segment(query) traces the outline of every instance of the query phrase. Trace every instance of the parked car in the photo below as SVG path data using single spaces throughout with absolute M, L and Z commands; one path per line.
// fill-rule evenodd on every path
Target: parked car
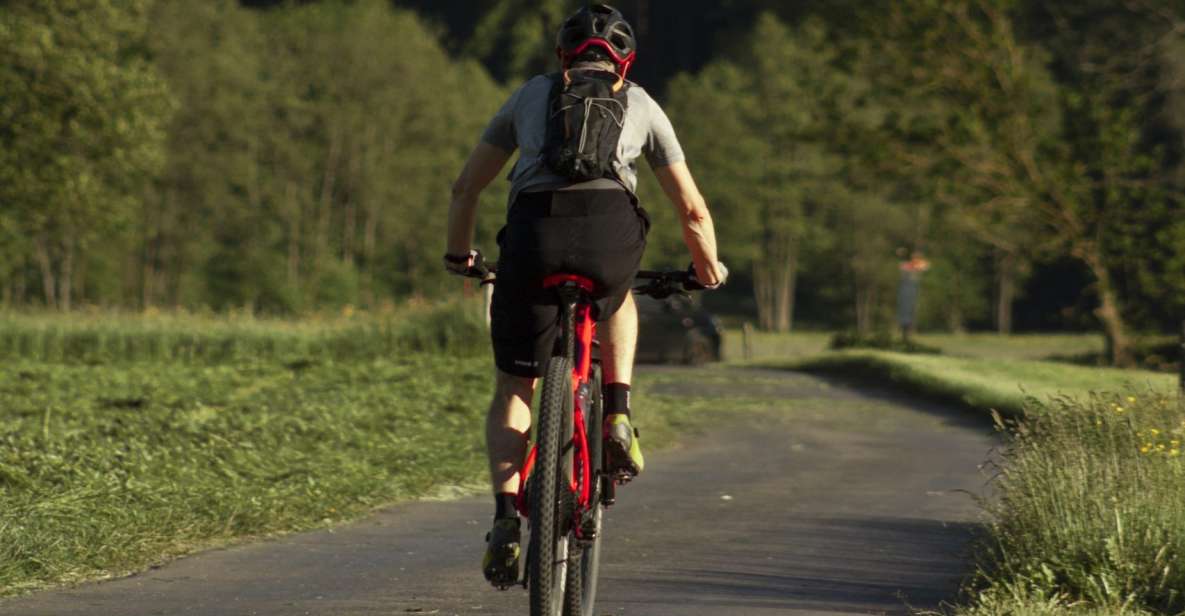
M 639 314 L 639 334 L 636 359 L 639 363 L 677 363 L 696 365 L 721 360 L 722 330 L 718 319 L 705 310 L 694 305 L 687 297 L 675 295 L 662 300 L 641 296 L 635 296 Z

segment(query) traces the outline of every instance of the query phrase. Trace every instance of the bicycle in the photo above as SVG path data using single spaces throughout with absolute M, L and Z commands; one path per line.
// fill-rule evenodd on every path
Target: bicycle
M 572 274 L 554 274 L 544 279 L 542 287 L 555 290 L 559 298 L 561 328 L 556 347 L 546 366 L 534 443 L 521 469 L 517 508 L 530 524 L 525 574 L 521 584 L 529 590 L 530 616 L 593 616 L 597 591 L 604 510 L 615 503 L 617 485 L 629 481 L 628 473 L 607 473 L 602 446 L 603 403 L 600 361 L 594 356 L 596 326 L 590 314 L 595 283 L 587 278 Z M 634 293 L 664 299 L 672 294 L 704 289 L 691 271 L 640 271 L 635 280 L 647 282 L 632 289 Z M 482 279 L 482 285 L 496 283 L 496 268 L 487 267 L 479 258 L 465 275 Z

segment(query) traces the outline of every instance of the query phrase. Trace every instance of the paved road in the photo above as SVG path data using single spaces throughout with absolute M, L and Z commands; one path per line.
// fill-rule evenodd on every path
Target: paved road
M 738 395 L 768 402 L 768 412 L 724 416 L 723 427 L 678 449 L 650 456 L 646 475 L 622 491 L 620 503 L 609 513 L 599 614 L 649 616 L 855 614 L 903 614 L 951 599 L 966 568 L 965 551 L 979 515 L 969 493 L 983 493 L 985 480 L 978 467 L 994 443 L 988 423 L 961 412 L 834 385 L 810 376 L 732 368 L 709 372 L 663 372 L 656 390 L 719 399 L 722 409 Z M 131 578 L 0 602 L 0 614 L 60 616 L 237 615 L 517 615 L 525 612 L 525 592 L 493 592 L 481 580 L 478 564 L 490 508 L 484 497 L 447 502 L 424 502 L 395 506 L 355 525 L 197 555 Z

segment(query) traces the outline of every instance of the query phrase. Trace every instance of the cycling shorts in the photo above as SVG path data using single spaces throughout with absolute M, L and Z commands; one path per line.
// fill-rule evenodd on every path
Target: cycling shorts
M 585 276 L 595 282 L 593 318 L 604 322 L 620 308 L 631 288 L 645 248 L 650 221 L 629 192 L 622 190 L 559 190 L 555 191 L 520 193 L 509 209 L 506 226 L 497 234 L 500 252 L 491 308 L 491 333 L 496 365 L 502 372 L 523 377 L 541 377 L 555 345 L 560 327 L 560 313 L 556 291 L 542 287 L 543 279 L 550 274 L 567 273 Z

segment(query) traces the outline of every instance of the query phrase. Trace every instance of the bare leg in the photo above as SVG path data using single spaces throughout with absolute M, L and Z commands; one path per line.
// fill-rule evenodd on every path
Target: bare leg
M 631 381 L 638 331 L 638 318 L 636 305 L 632 293 L 628 293 L 624 302 L 620 308 L 604 325 L 604 334 L 601 338 L 602 359 L 605 383 L 620 383 L 629 385 Z
M 519 486 L 519 472 L 525 457 L 531 423 L 531 405 L 536 379 L 519 377 L 498 371 L 496 378 L 496 390 L 487 415 L 486 436 L 493 493 L 517 493 Z

